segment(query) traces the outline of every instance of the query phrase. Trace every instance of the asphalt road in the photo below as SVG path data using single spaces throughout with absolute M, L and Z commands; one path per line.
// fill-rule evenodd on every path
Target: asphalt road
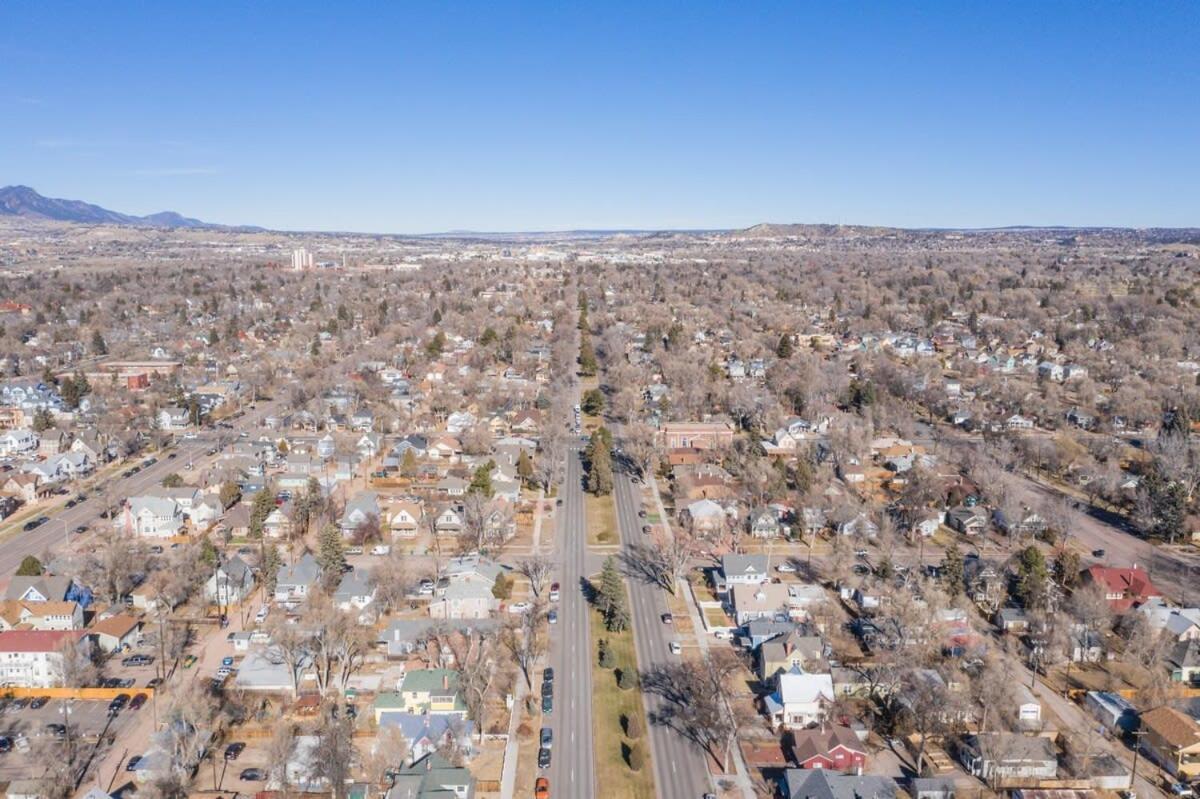
M 700 799 L 705 793 L 713 790 L 705 756 L 701 749 L 674 729 L 655 723 L 652 719 L 662 702 L 660 697 L 650 696 L 645 701 L 651 718 L 648 725 L 651 744 L 657 795 L 663 799 Z M 674 626 L 662 624 L 661 617 L 668 609 L 662 588 L 633 576 L 629 581 L 635 644 L 640 670 L 645 671 L 656 665 L 669 663 L 681 657 L 670 653 L 668 646 L 675 637 Z M 617 471 L 614 476 L 618 523 L 622 544 L 627 549 L 641 540 L 641 527 L 637 512 L 639 505 L 637 490 L 626 471 Z
M 549 773 L 552 795 L 584 799 L 594 799 L 596 791 L 592 713 L 592 663 L 587 600 L 584 593 L 584 582 L 586 578 L 586 519 L 582 480 L 582 467 L 578 446 L 567 451 L 567 467 L 561 495 L 563 502 L 556 515 L 559 564 L 560 599 L 557 624 L 552 626 L 550 661 L 555 670 L 554 708 L 552 714 L 542 722 L 554 730 L 553 755 Z
M 276 401 L 263 401 L 233 423 L 233 430 L 200 433 L 197 439 L 180 439 L 178 446 L 166 452 L 147 453 L 128 461 L 116 475 L 101 479 L 106 484 L 107 500 L 117 506 L 130 496 L 137 496 L 161 485 L 161 481 L 172 472 L 184 473 L 184 466 L 191 458 L 198 470 L 219 438 L 235 439 L 239 431 L 257 431 L 263 418 L 275 409 Z M 101 518 L 105 500 L 100 491 L 88 491 L 88 499 L 71 508 L 44 511 L 50 520 L 34 530 L 26 531 L 19 528 L 5 537 L 0 545 L 0 580 L 9 577 L 27 555 L 42 557 L 44 553 L 78 545 L 79 537 L 70 532 L 82 524 L 90 527 L 85 539 L 91 537 L 100 525 L 110 524 L 111 520 Z M 127 478 L 120 476 L 125 470 L 151 457 L 157 457 L 156 463 Z M 167 457 L 173 452 L 178 454 L 174 459 Z

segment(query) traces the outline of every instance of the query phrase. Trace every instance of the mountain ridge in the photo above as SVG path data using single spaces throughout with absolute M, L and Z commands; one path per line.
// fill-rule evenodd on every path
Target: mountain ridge
M 235 229 L 243 230 L 252 228 L 238 228 L 205 222 L 171 211 L 163 211 L 143 216 L 121 213 L 84 201 L 47 197 L 26 185 L 11 185 L 0 188 L 0 216 L 7 216 L 82 224 L 102 224 L 164 228 L 179 228 L 220 230 Z

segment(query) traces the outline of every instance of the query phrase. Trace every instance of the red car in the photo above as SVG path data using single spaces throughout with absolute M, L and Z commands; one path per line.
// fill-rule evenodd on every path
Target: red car
M 545 777 L 540 777 L 535 781 L 534 799 L 550 799 L 549 779 Z

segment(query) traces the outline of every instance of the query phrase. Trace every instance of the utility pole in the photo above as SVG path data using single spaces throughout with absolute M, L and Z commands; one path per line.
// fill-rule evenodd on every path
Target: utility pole
M 1137 772 L 1138 763 L 1140 751 L 1140 742 L 1142 737 L 1146 735 L 1146 731 L 1142 729 L 1133 732 L 1134 742 L 1134 756 L 1133 760 L 1130 780 L 1128 788 L 1132 792 L 1134 789 Z

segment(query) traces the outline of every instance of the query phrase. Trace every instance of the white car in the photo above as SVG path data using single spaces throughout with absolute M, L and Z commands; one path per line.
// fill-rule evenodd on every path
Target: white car
M 385 556 L 390 554 L 390 545 L 382 544 L 377 544 L 372 547 L 371 554 L 377 556 Z
M 680 655 L 682 651 L 681 644 L 677 641 L 671 641 L 669 644 L 669 650 L 672 654 L 676 655 Z
M 256 623 L 261 624 L 266 620 L 269 614 L 270 610 L 269 606 L 263 604 L 257 612 L 255 617 Z
M 512 614 L 518 614 L 527 612 L 530 608 L 529 602 L 517 602 L 510 605 L 507 611 Z
M 777 565 L 776 570 L 781 573 L 796 573 L 796 567 L 791 564 L 785 562 Z
M 198 437 L 196 432 L 192 431 L 188 431 L 183 434 L 182 438 L 186 440 L 194 440 Z

